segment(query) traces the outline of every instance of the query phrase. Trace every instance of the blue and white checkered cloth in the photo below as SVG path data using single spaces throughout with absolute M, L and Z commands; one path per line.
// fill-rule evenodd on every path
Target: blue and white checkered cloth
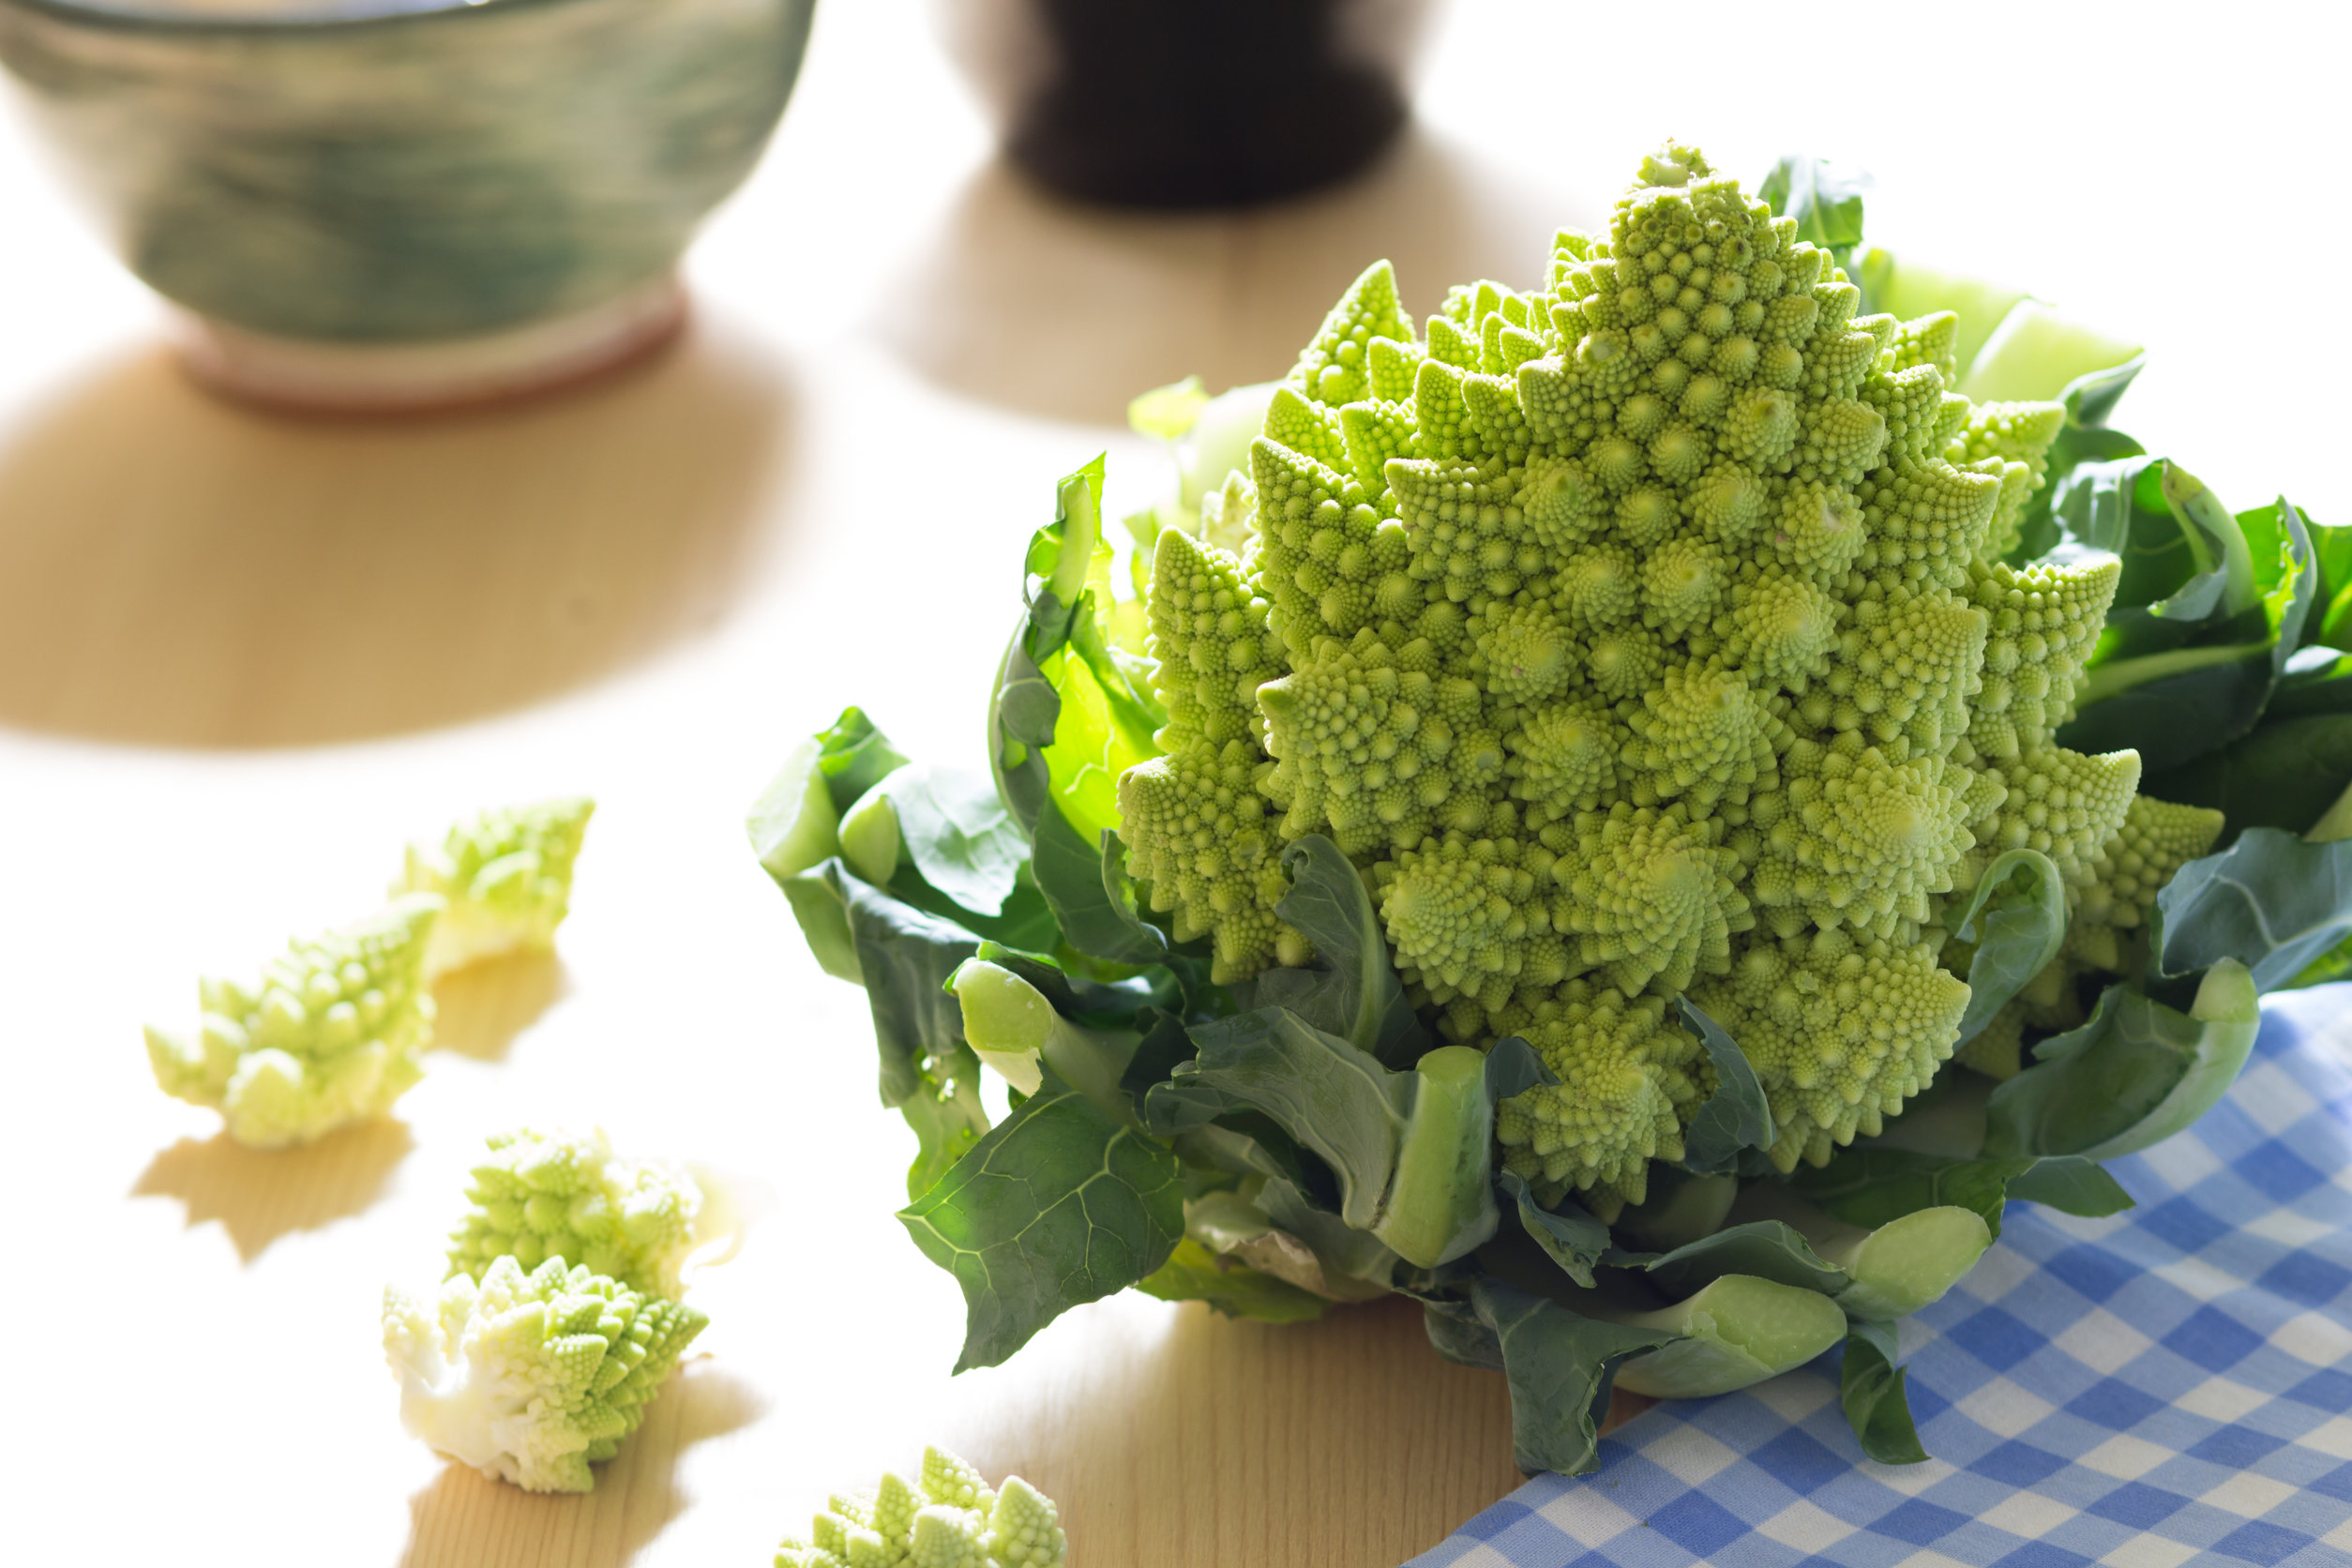
M 2253 1060 L 2225 1100 L 2187 1133 L 2109 1167 L 2140 1206 L 2108 1220 L 2079 1219 L 2023 1202 L 2009 1207 L 2000 1241 L 1958 1288 L 1902 1327 L 1910 1398 L 1930 1462 L 1892 1468 L 1862 1459 L 1837 1408 L 1834 1357 L 1741 1395 L 1659 1405 L 1604 1440 L 1600 1470 L 1584 1478 L 1537 1477 L 1408 1568 L 1681 1568 L 1697 1561 L 1738 1568 L 2174 1568 L 2188 1561 L 2291 1565 L 2352 1564 L 2352 984 L 2273 998 Z

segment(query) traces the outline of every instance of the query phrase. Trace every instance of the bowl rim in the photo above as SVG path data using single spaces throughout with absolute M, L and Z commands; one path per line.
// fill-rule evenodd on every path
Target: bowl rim
M 65 24 L 101 31 L 192 36 L 233 35 L 293 36 L 415 24 L 466 15 L 490 14 L 576 4 L 585 0 L 365 0 L 370 8 L 339 10 L 213 11 L 192 8 L 140 8 L 74 0 L 0 0 L 0 9 L 30 12 Z

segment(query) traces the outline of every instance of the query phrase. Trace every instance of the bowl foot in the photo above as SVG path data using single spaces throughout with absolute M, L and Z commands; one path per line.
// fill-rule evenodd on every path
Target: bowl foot
M 199 382 L 226 396 L 276 408 L 324 414 L 415 414 L 515 400 L 585 380 L 653 352 L 678 333 L 686 315 L 686 294 L 673 272 L 649 281 L 613 300 L 569 315 L 478 337 L 421 342 L 348 342 L 293 339 L 260 333 L 210 318 L 184 315 L 181 348 L 184 362 Z

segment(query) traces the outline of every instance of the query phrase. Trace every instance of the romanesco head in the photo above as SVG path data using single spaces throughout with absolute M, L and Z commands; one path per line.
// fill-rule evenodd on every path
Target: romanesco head
M 541 1133 L 526 1129 L 490 1137 L 487 1157 L 472 1168 L 467 1192 L 468 1213 L 449 1240 L 448 1271 L 480 1280 L 501 1257 L 511 1257 L 526 1270 L 561 1256 L 641 1293 L 673 1299 L 681 1293 L 680 1268 L 696 1245 L 703 1196 L 694 1178 L 682 1170 L 626 1160 L 614 1154 L 602 1130 L 585 1134 Z
M 707 1319 L 693 1308 L 629 1289 L 616 1281 L 553 1257 L 528 1273 L 510 1256 L 493 1262 L 479 1280 L 454 1274 L 430 1301 L 388 1288 L 383 1304 L 386 1358 L 401 1387 L 401 1417 L 408 1431 L 452 1458 L 533 1492 L 587 1492 L 595 1485 L 589 1464 L 610 1458 L 643 1420 L 647 1406 Z
M 248 1146 L 265 1149 L 309 1141 L 346 1123 L 382 1113 L 422 1076 L 421 1052 L 431 1037 L 433 1005 L 423 978 L 424 956 L 442 904 L 430 896 L 397 898 L 372 917 L 312 940 L 295 942 L 249 988 L 218 978 L 200 981 L 201 1023 L 194 1040 L 150 1029 L 145 1033 L 150 1060 L 159 1085 L 175 1097 L 220 1110 L 229 1135 Z
M 934 1448 L 927 1450 L 916 1484 L 886 1472 L 873 1494 L 837 1495 L 814 1520 L 808 1538 L 786 1537 L 775 1559 L 776 1568 L 1065 1568 L 1067 1545 L 1053 1503 L 1018 1476 L 1009 1476 L 1001 1490 L 990 1490 L 975 1470 L 958 1458 Z
M 1181 567 L 1153 588 L 1163 697 L 1204 733 L 1129 776 L 1122 834 L 1156 905 L 1217 936 L 1221 979 L 1307 955 L 1276 939 L 1280 842 L 1325 834 L 1365 872 L 1407 986 L 1449 1036 L 1482 1045 L 1543 1015 L 1560 1088 L 1529 1092 L 1500 1117 L 1515 1158 L 1548 1182 L 1637 1193 L 1642 1163 L 1678 1143 L 1703 1069 L 1660 1047 L 1636 1060 L 1626 1039 L 1682 1036 L 1630 1022 L 1683 988 L 1704 994 L 1755 1062 L 1781 1127 L 1777 1160 L 1815 1159 L 1898 1110 L 1949 1056 L 1966 987 L 1937 966 L 1937 915 L 2002 848 L 2031 843 L 2084 880 L 2132 801 L 2136 758 L 2082 758 L 2054 746 L 2118 580 L 2114 564 L 2001 565 L 2064 415 L 2056 404 L 1971 405 L 1952 390 L 1960 323 L 1859 315 L 1860 293 L 1824 252 L 1686 146 L 1647 158 L 1603 235 L 1560 234 L 1538 287 L 1459 286 L 1416 338 L 1385 264 L 1359 279 L 1302 357 L 1248 458 L 1255 534 L 1235 555 L 1168 541 L 1160 558 Z M 1236 805 L 1245 788 L 1274 807 L 1259 820 Z
M 428 953 L 427 972 L 435 974 L 511 952 L 551 950 L 556 929 L 567 913 L 573 869 L 595 802 L 571 798 L 486 811 L 453 827 L 438 848 L 411 847 L 395 895 L 430 892 L 447 904 Z

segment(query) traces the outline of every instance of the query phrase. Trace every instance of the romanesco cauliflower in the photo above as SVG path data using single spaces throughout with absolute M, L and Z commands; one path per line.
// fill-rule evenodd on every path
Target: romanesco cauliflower
M 448 1271 L 480 1280 L 499 1258 L 511 1256 L 528 1272 L 551 1256 L 568 1259 L 633 1290 L 674 1300 L 681 1292 L 680 1267 L 702 1238 L 697 1229 L 704 1197 L 695 1179 L 683 1170 L 622 1159 L 614 1154 L 605 1133 L 545 1134 L 526 1129 L 490 1138 L 488 1157 L 472 1169 L 467 1194 L 470 1210 L 449 1241 Z
M 642 1422 L 647 1406 L 707 1319 L 693 1308 L 642 1293 L 555 1257 L 528 1272 L 505 1256 L 490 1265 L 480 1279 L 454 1274 L 430 1301 L 387 1288 L 384 1301 L 384 1337 L 387 1360 L 401 1387 L 401 1416 L 407 1430 L 451 1457 L 533 1492 L 587 1492 L 595 1485 L 589 1464 L 608 1459 Z
M 1127 772 L 1119 793 L 1131 867 L 1181 935 L 1212 934 L 1219 981 L 1307 956 L 1275 914 L 1283 842 L 1323 833 L 1364 871 L 1413 999 L 1467 1044 L 1525 1033 L 1560 1080 L 1507 1103 L 1497 1123 L 1509 1163 L 1541 1186 L 1584 1188 L 1605 1214 L 1642 1193 L 1647 1160 L 1679 1155 L 1681 1127 L 1713 1081 L 1663 1003 L 1686 989 L 1752 1056 L 1780 1132 L 1771 1156 L 1784 1171 L 1879 1126 L 1949 1059 L 1968 989 L 1938 963 L 1941 912 L 2005 849 L 2032 846 L 2087 885 L 2134 798 L 2137 755 L 2080 756 L 2054 743 L 2119 578 L 2117 564 L 2002 565 L 2064 414 L 2057 404 L 1971 404 L 1952 391 L 1955 319 L 1856 315 L 1861 294 L 1829 258 L 1690 149 L 1670 145 L 1646 162 L 1603 238 L 1561 233 L 1541 288 L 1458 287 L 1418 336 L 1383 263 L 1350 287 L 1271 402 L 1244 490 L 1226 488 L 1253 525 L 1238 555 L 1172 529 L 1159 538 L 1149 610 L 1168 753 Z
M 887 1472 L 873 1494 L 832 1497 L 828 1510 L 816 1515 L 807 1540 L 787 1537 L 775 1558 L 776 1568 L 1063 1568 L 1067 1547 L 1055 1505 L 1018 1476 L 1008 1477 L 1001 1489 L 991 1491 L 971 1465 L 936 1448 L 927 1449 L 916 1485 Z
M 422 1076 L 421 1052 L 431 1037 L 434 1007 L 424 982 L 424 957 L 442 907 L 439 898 L 422 895 L 398 898 L 370 918 L 308 942 L 297 941 L 249 988 L 218 978 L 199 981 L 202 1021 L 193 1040 L 147 1029 L 149 1058 L 159 1086 L 177 1098 L 220 1110 L 230 1135 L 243 1144 L 264 1149 L 309 1141 L 349 1123 L 382 1113 Z
M 403 874 L 393 894 L 430 893 L 448 904 L 428 951 L 427 973 L 436 974 L 512 952 L 550 950 L 556 929 L 567 913 L 573 869 L 595 805 L 590 799 L 571 798 L 486 811 L 453 827 L 438 848 L 409 847 Z

